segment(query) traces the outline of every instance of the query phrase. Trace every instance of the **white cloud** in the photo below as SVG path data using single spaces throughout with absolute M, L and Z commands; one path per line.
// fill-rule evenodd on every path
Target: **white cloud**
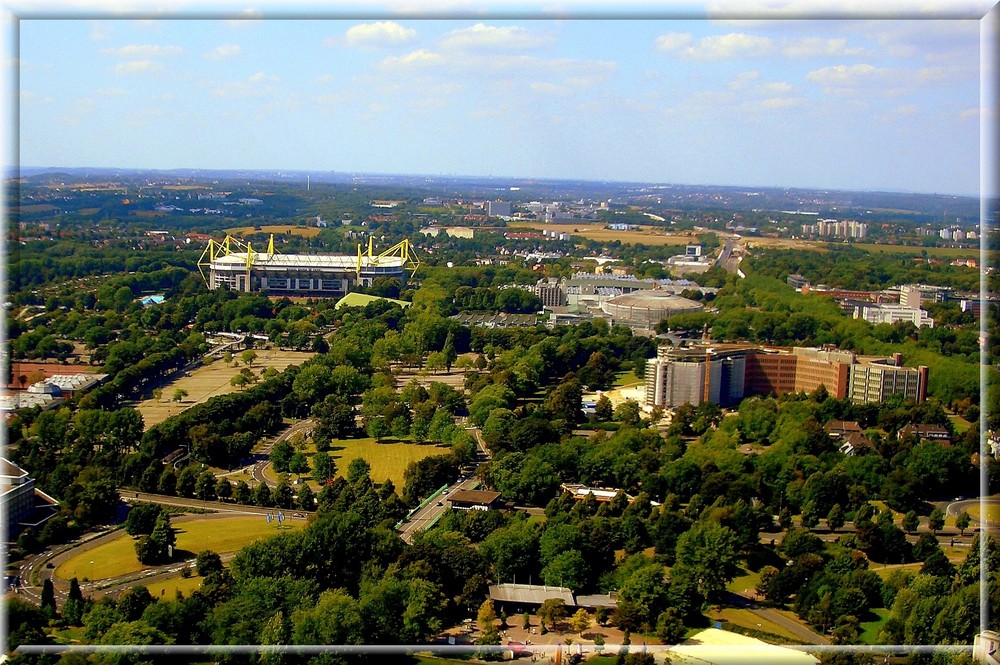
M 753 81 L 759 79 L 760 75 L 758 71 L 754 70 L 742 72 L 727 84 L 730 90 L 739 90 L 744 89 Z
M 261 72 L 257 72 L 245 80 L 224 83 L 213 88 L 211 93 L 216 96 L 226 98 L 247 98 L 272 96 L 277 93 L 276 87 L 269 85 L 279 79 L 274 76 Z
M 352 27 L 345 32 L 345 39 L 348 46 L 377 46 L 396 45 L 406 43 L 415 37 L 417 33 L 414 29 L 405 27 L 395 22 L 389 21 L 380 21 L 373 23 L 359 24 Z M 331 40 L 327 40 L 328 46 Z
M 222 44 L 205 53 L 205 57 L 212 60 L 220 60 L 241 55 L 242 51 L 241 47 L 237 44 Z
M 529 87 L 533 92 L 544 94 L 559 95 L 565 94 L 570 91 L 566 87 L 557 85 L 552 83 L 542 82 L 532 82 Z
M 387 69 L 406 68 L 439 65 L 447 62 L 441 55 L 425 49 L 420 49 L 402 56 L 393 56 L 385 58 L 380 64 L 382 68 Z
M 889 70 L 877 68 L 869 64 L 858 64 L 849 66 L 845 65 L 830 66 L 811 71 L 806 75 L 806 79 L 817 84 L 828 87 L 845 87 L 854 86 L 877 79 L 885 74 Z
M 742 33 L 730 33 L 725 35 L 710 36 L 702 39 L 696 44 L 683 49 L 680 53 L 685 57 L 700 60 L 718 60 L 765 55 L 773 50 L 773 43 L 771 39 L 764 37 Z
M 865 54 L 865 49 L 847 46 L 847 40 L 843 38 L 830 39 L 814 38 L 803 38 L 787 42 L 781 49 L 782 54 L 790 58 L 804 58 L 824 56 L 860 56 Z
M 114 71 L 117 75 L 156 71 L 163 67 L 151 60 L 145 59 L 143 60 L 136 60 L 119 63 L 115 66 Z
M 982 114 L 980 108 L 974 107 L 962 111 L 958 114 L 959 120 L 978 119 Z
M 92 21 L 91 24 L 91 28 L 90 39 L 94 41 L 102 41 L 108 38 L 110 34 L 110 29 L 108 25 L 102 22 Z
M 106 97 L 119 97 L 128 95 L 128 91 L 123 88 L 119 87 L 111 87 L 95 90 L 96 94 Z
M 452 31 L 445 36 L 441 43 L 442 48 L 451 49 L 530 49 L 545 45 L 551 41 L 551 37 L 519 26 L 509 26 L 499 27 L 478 23 L 471 27 Z
M 176 46 L 165 46 L 145 44 L 131 44 L 120 47 L 102 49 L 102 54 L 124 58 L 151 58 L 182 55 L 185 51 L 181 48 Z
M 658 36 L 655 41 L 655 45 L 658 50 L 671 51 L 686 47 L 691 44 L 694 40 L 693 36 L 688 33 L 675 33 L 671 32 Z
M 793 90 L 793 86 L 786 82 L 774 82 L 763 84 L 759 86 L 758 91 L 764 94 L 787 94 Z
M 761 106 L 765 109 L 770 110 L 774 110 L 804 106 L 808 104 L 808 100 L 804 98 L 794 97 L 776 97 L 765 99 L 761 102 Z

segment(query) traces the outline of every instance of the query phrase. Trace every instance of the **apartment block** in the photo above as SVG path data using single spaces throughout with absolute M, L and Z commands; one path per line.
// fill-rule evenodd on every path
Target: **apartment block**
M 696 405 L 705 402 L 728 406 L 736 405 L 745 397 L 757 395 L 778 395 L 794 392 L 810 393 L 823 386 L 834 399 L 850 398 L 856 402 L 880 402 L 897 393 L 918 402 L 926 399 L 927 367 L 911 368 L 902 366 L 899 353 L 892 358 L 857 358 L 854 353 L 827 348 L 770 348 L 734 345 L 696 345 L 685 347 L 660 347 L 657 357 L 647 361 L 645 377 L 645 404 L 648 409 L 657 406 L 673 408 L 686 404 Z

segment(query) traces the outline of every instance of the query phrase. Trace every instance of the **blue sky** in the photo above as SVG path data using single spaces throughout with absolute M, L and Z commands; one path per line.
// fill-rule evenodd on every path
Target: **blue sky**
M 19 163 L 28 166 L 72 166 L 240 168 L 627 180 L 701 184 L 897 190 L 977 195 L 980 181 L 980 122 L 985 113 L 980 102 L 980 26 L 977 20 L 695 20 L 517 19 L 414 20 L 381 13 L 372 19 L 326 20 L 21 19 L 18 30 Z

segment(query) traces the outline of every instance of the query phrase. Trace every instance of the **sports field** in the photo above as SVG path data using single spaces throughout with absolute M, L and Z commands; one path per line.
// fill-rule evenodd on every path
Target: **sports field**
M 230 384 L 232 377 L 239 373 L 244 366 L 236 354 L 233 362 L 228 366 L 221 360 L 216 360 L 191 372 L 191 376 L 183 376 L 169 384 L 165 384 L 160 399 L 151 398 L 141 401 L 137 407 L 143 417 L 145 427 L 148 428 L 199 403 L 206 401 L 211 397 L 239 390 Z M 300 364 L 312 357 L 314 353 L 306 352 L 271 350 L 256 350 L 257 356 L 250 369 L 258 377 L 265 368 L 272 367 L 280 372 L 294 364 Z M 171 399 L 174 392 L 179 389 L 187 390 L 188 395 L 178 402 Z
M 177 534 L 177 542 L 175 548 L 175 559 L 179 561 L 193 558 L 198 552 L 209 549 L 221 554 L 236 551 L 253 541 L 286 531 L 302 529 L 306 523 L 302 520 L 287 520 L 279 527 L 275 522 L 267 523 L 264 516 L 256 517 L 239 516 L 225 519 L 214 518 L 179 522 L 173 524 Z M 98 580 L 134 573 L 147 568 L 137 561 L 134 546 L 135 539 L 123 532 L 121 537 L 78 554 L 56 568 L 55 574 L 61 578 L 68 580 L 74 577 Z
M 318 227 L 310 226 L 310 227 L 287 225 L 267 225 L 257 228 L 251 226 L 226 229 L 226 233 L 241 236 L 252 235 L 258 233 L 295 235 L 305 237 L 314 237 L 318 235 L 322 229 Z

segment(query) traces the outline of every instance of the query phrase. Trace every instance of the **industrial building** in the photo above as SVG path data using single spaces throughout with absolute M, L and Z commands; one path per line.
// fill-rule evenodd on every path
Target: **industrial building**
M 405 240 L 378 255 L 373 252 L 372 238 L 365 253 L 359 244 L 357 256 L 343 255 L 323 255 L 281 254 L 275 250 L 272 235 L 266 251 L 255 251 L 249 242 L 245 243 L 231 236 L 227 236 L 222 242 L 210 241 L 197 264 L 209 289 L 224 288 L 240 292 L 258 292 L 280 296 L 299 296 L 320 297 L 343 296 L 358 286 L 370 286 L 377 277 L 396 278 L 405 283 L 408 268 L 412 272 L 419 265 L 409 241 Z
M 756 395 L 778 395 L 793 392 L 811 393 L 822 385 L 834 399 L 851 398 L 855 403 L 880 402 L 897 393 L 918 402 L 926 400 L 928 367 L 911 368 L 902 366 L 899 353 L 892 358 L 861 358 L 850 352 L 827 349 L 799 348 L 768 348 L 746 345 L 696 345 L 679 347 L 661 346 L 656 358 L 648 360 L 645 375 L 645 407 L 650 410 L 655 406 L 673 408 L 686 404 L 697 405 L 705 401 L 727 407 L 737 405 L 743 398 Z

